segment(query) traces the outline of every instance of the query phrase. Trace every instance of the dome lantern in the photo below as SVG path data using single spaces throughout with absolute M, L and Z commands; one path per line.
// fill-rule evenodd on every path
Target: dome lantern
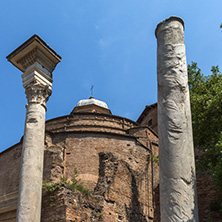
M 96 99 L 92 96 L 88 99 L 83 99 L 78 102 L 76 107 L 75 107 L 71 113 L 71 114 L 77 112 L 87 112 L 100 113 L 111 114 L 111 112 L 108 107 L 106 103 L 102 101 Z

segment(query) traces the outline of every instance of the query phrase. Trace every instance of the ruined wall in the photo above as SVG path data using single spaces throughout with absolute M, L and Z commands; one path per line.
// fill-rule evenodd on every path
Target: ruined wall
M 44 166 L 44 181 L 50 181 L 59 182 L 63 176 L 70 178 L 73 173 L 73 168 L 77 168 L 79 172 L 79 176 L 86 187 L 95 192 L 90 196 L 86 196 L 79 192 L 73 193 L 68 186 L 62 185 L 60 190 L 55 193 L 56 199 L 53 203 L 49 201 L 48 194 L 43 192 L 42 217 L 42 221 L 92 221 L 136 221 L 140 219 L 142 221 L 160 221 L 159 216 L 159 182 L 158 165 L 154 160 L 153 164 L 153 175 L 152 173 L 151 165 L 150 154 L 139 142 L 147 147 L 152 149 L 154 156 L 158 156 L 158 138 L 146 127 L 141 127 L 120 118 L 115 119 L 112 116 L 94 115 L 94 120 L 92 115 L 87 116 L 85 114 L 81 116 L 79 123 L 76 115 L 73 122 L 71 117 L 57 118 L 55 125 L 51 119 L 46 132 Z M 0 221 L 15 221 L 17 197 L 21 151 L 21 142 L 0 154 Z M 198 204 L 199 208 L 200 222 L 207 222 L 210 217 L 217 218 L 213 221 L 221 221 L 217 213 L 211 211 L 211 203 L 217 199 L 217 195 L 216 188 L 209 175 L 197 174 Z M 152 174 L 153 178 L 153 194 L 151 189 Z M 99 128 L 102 124 L 106 127 Z M 93 129 L 94 133 L 89 132 Z M 152 197 L 154 202 L 151 204 Z M 147 170 L 147 174 L 143 173 Z M 139 141 L 137 142 L 134 137 Z
M 78 169 L 78 177 L 83 182 L 84 186 L 92 191 L 93 200 L 99 198 L 100 212 L 106 219 L 105 221 L 135 221 L 152 221 L 154 214 L 152 182 L 152 174 L 151 157 L 150 152 L 141 145 L 137 144 L 133 137 L 110 134 L 92 133 L 72 133 L 68 134 L 58 133 L 52 136 L 51 144 L 48 142 L 46 151 L 54 154 L 54 162 L 50 163 L 51 167 L 51 175 L 47 175 L 48 179 L 58 181 L 59 177 L 64 177 L 70 180 L 73 174 L 73 169 Z M 70 204 L 65 212 L 69 211 L 69 215 L 75 215 L 74 205 Z M 86 221 L 90 220 L 96 212 L 92 211 L 90 215 Z M 58 164 L 63 157 L 65 164 Z
M 59 189 L 52 193 L 43 192 L 42 211 L 42 217 L 41 221 L 49 222 L 50 221 L 124 221 L 128 222 L 143 221 L 152 221 L 155 213 L 154 195 L 153 190 L 158 186 L 158 168 L 157 164 L 153 163 L 153 157 L 150 151 L 151 148 L 154 155 L 158 155 L 157 136 L 146 127 L 141 129 L 135 122 L 123 118 L 110 115 L 84 114 L 80 114 L 51 120 L 46 125 L 45 151 L 44 162 L 44 182 L 53 182 L 59 184 Z M 14 196 L 14 208 L 4 213 L 0 213 L 0 221 L 6 221 L 1 218 L 11 217 L 10 221 L 15 221 L 16 205 L 21 153 L 21 143 L 0 154 L 0 158 L 5 160 L 0 162 L 0 167 L 2 167 L 0 181 L 5 177 L 6 178 L 0 187 L 1 194 L 9 194 L 12 192 L 17 192 Z M 78 179 L 81 179 L 83 186 L 91 191 L 91 195 L 86 195 L 78 190 L 74 191 L 65 183 L 60 178 L 66 178 L 69 183 L 73 175 L 74 168 L 78 170 Z M 9 195 L 8 198 L 4 203 L 8 203 Z

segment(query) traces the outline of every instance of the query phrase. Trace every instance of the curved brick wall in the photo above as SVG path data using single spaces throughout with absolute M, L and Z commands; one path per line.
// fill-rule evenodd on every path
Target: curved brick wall
M 58 182 L 65 176 L 70 181 L 75 167 L 79 173 L 78 179 L 81 179 L 84 185 L 93 192 L 91 198 L 95 198 L 101 201 L 94 206 L 102 205 L 99 210 L 105 217 L 107 222 L 118 221 L 153 221 L 155 204 L 154 203 L 153 190 L 158 186 L 158 167 L 152 162 L 150 148 L 157 156 L 158 152 L 157 144 L 158 140 L 157 135 L 151 131 L 148 127 L 141 127 L 135 122 L 125 118 L 109 114 L 93 113 L 81 113 L 77 112 L 70 115 L 53 119 L 46 122 L 45 152 L 44 165 L 44 180 Z M 72 197 L 72 201 L 67 199 L 69 195 L 70 191 L 64 188 L 63 194 L 58 194 L 53 209 L 47 201 L 47 197 L 43 196 L 42 221 L 46 222 L 51 221 L 64 221 L 69 219 L 71 221 L 91 221 L 95 214 L 95 209 L 90 208 L 87 210 L 79 205 L 78 212 L 76 211 L 75 196 Z M 0 154 L 0 158 L 5 160 L 0 162 L 0 168 L 4 169 L 1 173 L 6 182 L 1 184 L 0 189 L 0 194 L 15 192 L 18 188 L 18 177 L 20 168 L 21 148 L 23 143 L 19 143 Z M 8 216 L 15 217 L 15 206 L 11 211 L 0 214 L 0 219 Z M 86 206 L 90 206 L 92 200 L 87 200 Z

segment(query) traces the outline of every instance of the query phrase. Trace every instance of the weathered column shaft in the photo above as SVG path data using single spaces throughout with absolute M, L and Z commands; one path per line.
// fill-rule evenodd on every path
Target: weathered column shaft
M 40 221 L 41 209 L 42 186 L 43 166 L 44 147 L 45 123 L 45 108 L 40 104 L 36 103 L 32 103 L 27 105 L 26 121 L 25 125 L 25 129 L 23 142 L 22 165 L 20 176 L 20 184 L 17 217 L 17 222 L 32 221 Z
M 160 23 L 156 29 L 157 45 L 157 58 L 158 92 L 158 128 L 159 140 L 160 188 L 160 199 L 161 221 L 198 221 L 198 215 L 196 193 L 196 187 L 195 168 L 193 144 L 190 104 L 188 82 L 186 57 L 184 41 L 184 28 L 182 19 L 176 17 L 172 17 Z
M 45 105 L 51 93 L 51 89 L 47 85 L 45 86 L 34 81 L 26 85 L 26 93 L 28 101 L 27 107 L 25 127 L 23 142 L 22 161 L 20 175 L 19 194 L 17 216 L 17 222 L 32 222 L 40 222 L 41 212 L 42 189 L 43 167 L 44 147 L 45 133 L 45 112 L 46 107 Z

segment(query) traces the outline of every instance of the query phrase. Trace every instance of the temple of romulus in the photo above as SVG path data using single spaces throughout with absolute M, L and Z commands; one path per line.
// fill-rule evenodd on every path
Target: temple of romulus
M 189 92 L 187 82 L 187 68 L 183 33 L 185 28 L 182 19 L 175 17 L 170 17 L 159 24 L 155 32 L 158 44 L 157 51 L 158 103 L 146 106 L 136 122 L 121 116 L 113 115 L 107 104 L 93 97 L 80 100 L 67 115 L 45 121 L 45 113 L 47 109 L 47 103 L 52 91 L 53 71 L 61 60 L 61 56 L 52 49 L 37 35 L 33 36 L 7 56 L 8 60 L 17 68 L 23 72 L 22 81 L 27 99 L 24 135 L 19 142 L 0 153 L 0 222 L 48 222 L 59 221 L 114 222 L 195 221 L 206 221 L 211 214 L 209 210 L 210 202 L 215 196 L 215 188 L 211 178 L 205 175 L 198 175 L 196 179 L 189 98 Z

